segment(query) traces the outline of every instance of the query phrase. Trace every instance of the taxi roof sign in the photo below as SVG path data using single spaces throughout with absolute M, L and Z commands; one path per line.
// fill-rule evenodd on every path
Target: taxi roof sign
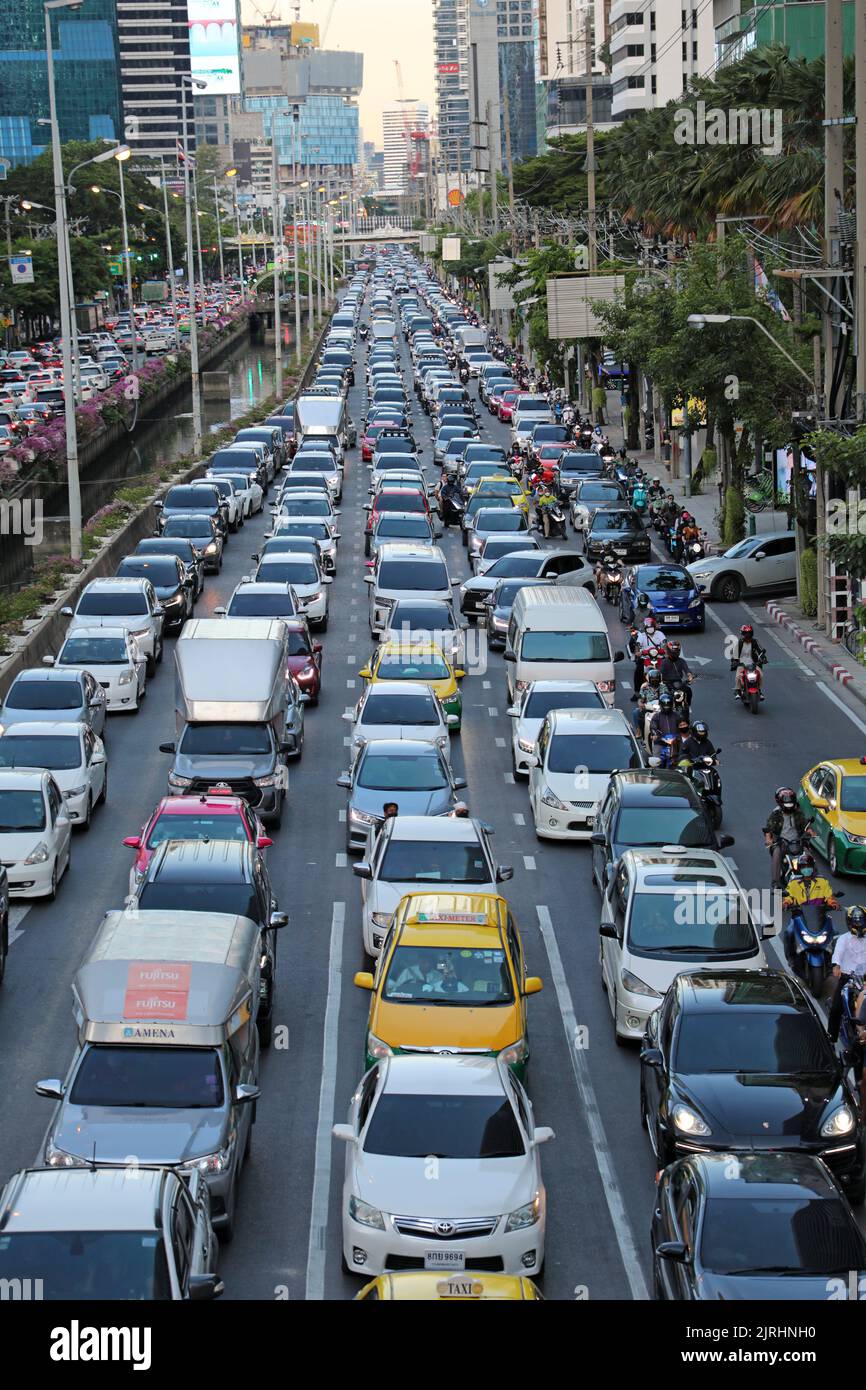
M 439 924 L 487 925 L 489 919 L 487 914 L 479 913 L 439 912 L 421 912 L 416 913 L 415 921 L 420 923 Z
M 475 1278 L 454 1276 L 440 1281 L 436 1284 L 437 1293 L 440 1298 L 482 1298 L 484 1291 L 483 1282 Z

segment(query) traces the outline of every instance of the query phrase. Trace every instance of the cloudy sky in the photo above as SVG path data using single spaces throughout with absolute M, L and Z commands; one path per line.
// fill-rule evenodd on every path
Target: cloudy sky
M 396 102 L 399 94 L 394 59 L 401 63 L 405 96 L 426 102 L 433 109 L 432 0 L 335 0 L 325 47 L 357 51 L 364 53 L 364 88 L 359 101 L 364 138 L 382 147 L 382 110 Z M 281 21 L 289 22 L 295 17 L 292 0 L 242 0 L 242 14 L 246 22 L 260 22 L 260 11 L 268 12 L 277 7 Z M 331 6 L 331 0 L 300 0 L 300 20 L 323 26 Z

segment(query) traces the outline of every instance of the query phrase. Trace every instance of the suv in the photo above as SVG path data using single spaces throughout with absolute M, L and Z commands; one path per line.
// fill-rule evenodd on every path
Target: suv
M 457 580 L 450 578 L 445 558 L 439 546 L 396 542 L 380 545 L 373 561 L 373 571 L 364 578 L 370 589 L 369 623 L 371 632 L 374 637 L 383 632 L 387 626 L 390 609 L 398 600 L 408 598 L 450 601 L 452 586 Z
M 31 1297 L 44 1301 L 111 1300 L 150 1301 L 215 1299 L 225 1290 L 217 1274 L 218 1245 L 211 1222 L 210 1195 L 206 1181 L 195 1165 L 187 1172 L 135 1164 L 133 1168 L 88 1166 L 71 1169 L 23 1169 L 11 1177 L 0 1196 L 0 1279 L 28 1287 Z
M 159 530 L 163 531 L 166 520 L 170 517 L 177 514 L 201 513 L 212 518 L 217 524 L 224 538 L 228 535 L 229 527 L 229 513 L 227 504 L 216 487 L 194 483 L 175 485 L 168 490 L 164 498 L 154 504 L 159 512 Z
M 709 599 L 735 603 L 745 591 L 764 591 L 794 589 L 796 582 L 796 541 L 793 532 L 780 533 L 766 533 L 743 540 L 719 556 L 705 557 L 686 566 L 693 578 L 707 589 Z
M 82 592 L 74 610 L 66 605 L 59 611 L 71 619 L 67 635 L 77 628 L 124 627 L 136 638 L 138 647 L 147 659 L 147 676 L 152 676 L 163 655 L 163 630 L 165 610 L 158 600 L 153 584 L 147 578 L 103 578 L 90 581 Z
M 287 924 L 287 914 L 278 911 L 263 853 L 257 846 L 246 840 L 167 840 L 158 846 L 128 905 L 141 911 L 228 913 L 256 922 L 262 934 L 261 997 L 257 1021 L 261 1045 L 266 1048 L 271 1041 L 274 1012 L 276 957 L 276 931 Z

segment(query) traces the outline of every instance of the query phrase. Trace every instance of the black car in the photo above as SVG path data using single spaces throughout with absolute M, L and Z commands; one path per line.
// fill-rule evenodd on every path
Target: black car
M 199 513 L 212 518 L 217 524 L 224 539 L 227 537 L 229 529 L 228 508 L 218 489 L 214 486 L 207 487 L 201 484 L 179 484 L 169 488 L 163 500 L 154 503 L 160 514 L 159 523 L 161 531 L 169 518 L 178 514 Z
M 738 1154 L 694 1154 L 671 1165 L 660 1176 L 651 1227 L 654 1295 L 659 1300 L 716 1302 L 723 1305 L 752 1300 L 780 1302 L 857 1298 L 866 1267 L 866 1244 L 849 1206 L 823 1162 L 812 1156 L 779 1152 Z
M 164 626 L 166 631 L 178 631 L 192 614 L 195 601 L 195 581 L 190 575 L 182 560 L 175 555 L 136 555 L 128 555 L 121 561 L 116 572 L 116 578 L 146 578 L 152 583 L 158 599 L 164 610 Z
M 243 448 L 233 445 L 216 451 L 207 462 L 207 471 L 214 472 L 227 471 L 242 472 L 255 475 L 257 481 L 265 493 L 268 489 L 268 470 L 264 454 L 259 445 L 252 445 L 248 448 Z M 270 425 L 279 422 L 268 420 L 263 423 Z
M 254 443 L 264 445 L 266 452 L 266 460 L 270 453 L 273 462 L 271 476 L 283 466 L 288 460 L 288 450 L 281 430 L 275 425 L 248 427 L 237 432 L 233 443 Z
M 600 559 L 604 554 L 611 552 L 623 560 L 630 559 L 636 561 L 648 560 L 650 556 L 650 538 L 640 516 L 635 510 L 625 507 L 603 507 L 596 511 L 587 530 L 584 531 L 584 552 L 588 559 Z
M 866 1196 L 863 1129 L 857 1097 L 808 993 L 797 979 L 783 970 L 717 970 L 678 975 L 647 1023 L 641 1055 L 640 1109 L 659 1168 L 696 1150 L 719 1153 L 787 1151 L 821 1158 L 853 1204 L 861 1204 Z
M 195 600 L 204 589 L 204 568 L 202 558 L 192 541 L 181 537 L 158 536 L 145 538 L 138 542 L 134 554 L 139 555 L 173 555 L 180 559 L 184 566 L 185 572 L 193 581 L 193 596 Z
M 258 1021 L 261 1045 L 266 1047 L 271 1039 L 275 998 L 276 930 L 288 924 L 286 914 L 278 911 L 263 854 L 257 847 L 248 841 L 209 840 L 167 840 L 157 847 L 131 905 L 142 911 L 156 910 L 173 912 L 226 913 L 244 917 L 257 923 L 262 933 L 262 993 Z
M 568 449 L 561 454 L 559 459 L 558 488 L 562 495 L 568 499 L 575 488 L 581 483 L 590 479 L 599 480 L 604 474 L 604 462 L 600 455 L 594 451 L 585 451 L 577 449 Z
M 721 850 L 733 845 L 735 839 L 727 834 L 718 834 L 707 810 L 692 784 L 683 772 L 673 769 L 646 768 L 613 772 L 595 822 L 595 828 L 591 836 L 593 880 L 603 893 L 609 866 L 618 860 L 626 849 L 681 844 L 687 848 Z
M 201 511 L 196 512 L 175 513 L 164 520 L 161 531 L 156 531 L 156 535 L 171 539 L 182 538 L 191 542 L 198 557 L 201 561 L 205 572 L 218 573 L 222 567 L 223 547 L 223 533 L 215 518 Z
M 590 524 L 596 512 L 602 507 L 625 503 L 627 499 L 623 485 L 614 479 L 598 477 L 587 478 L 582 474 L 569 474 L 564 481 L 560 471 L 559 485 L 560 491 L 567 495 L 570 506 L 571 520 L 575 530 L 583 530 Z

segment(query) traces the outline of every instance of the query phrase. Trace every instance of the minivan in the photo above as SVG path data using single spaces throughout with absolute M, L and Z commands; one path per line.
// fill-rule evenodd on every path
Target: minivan
M 532 680 L 589 680 L 595 683 L 609 707 L 613 705 L 615 693 L 614 664 L 624 659 L 623 651 L 612 652 L 604 617 L 594 597 L 584 588 L 574 585 L 528 588 L 519 591 L 515 599 L 508 628 L 505 653 L 508 705 L 513 704 L 517 696 Z

